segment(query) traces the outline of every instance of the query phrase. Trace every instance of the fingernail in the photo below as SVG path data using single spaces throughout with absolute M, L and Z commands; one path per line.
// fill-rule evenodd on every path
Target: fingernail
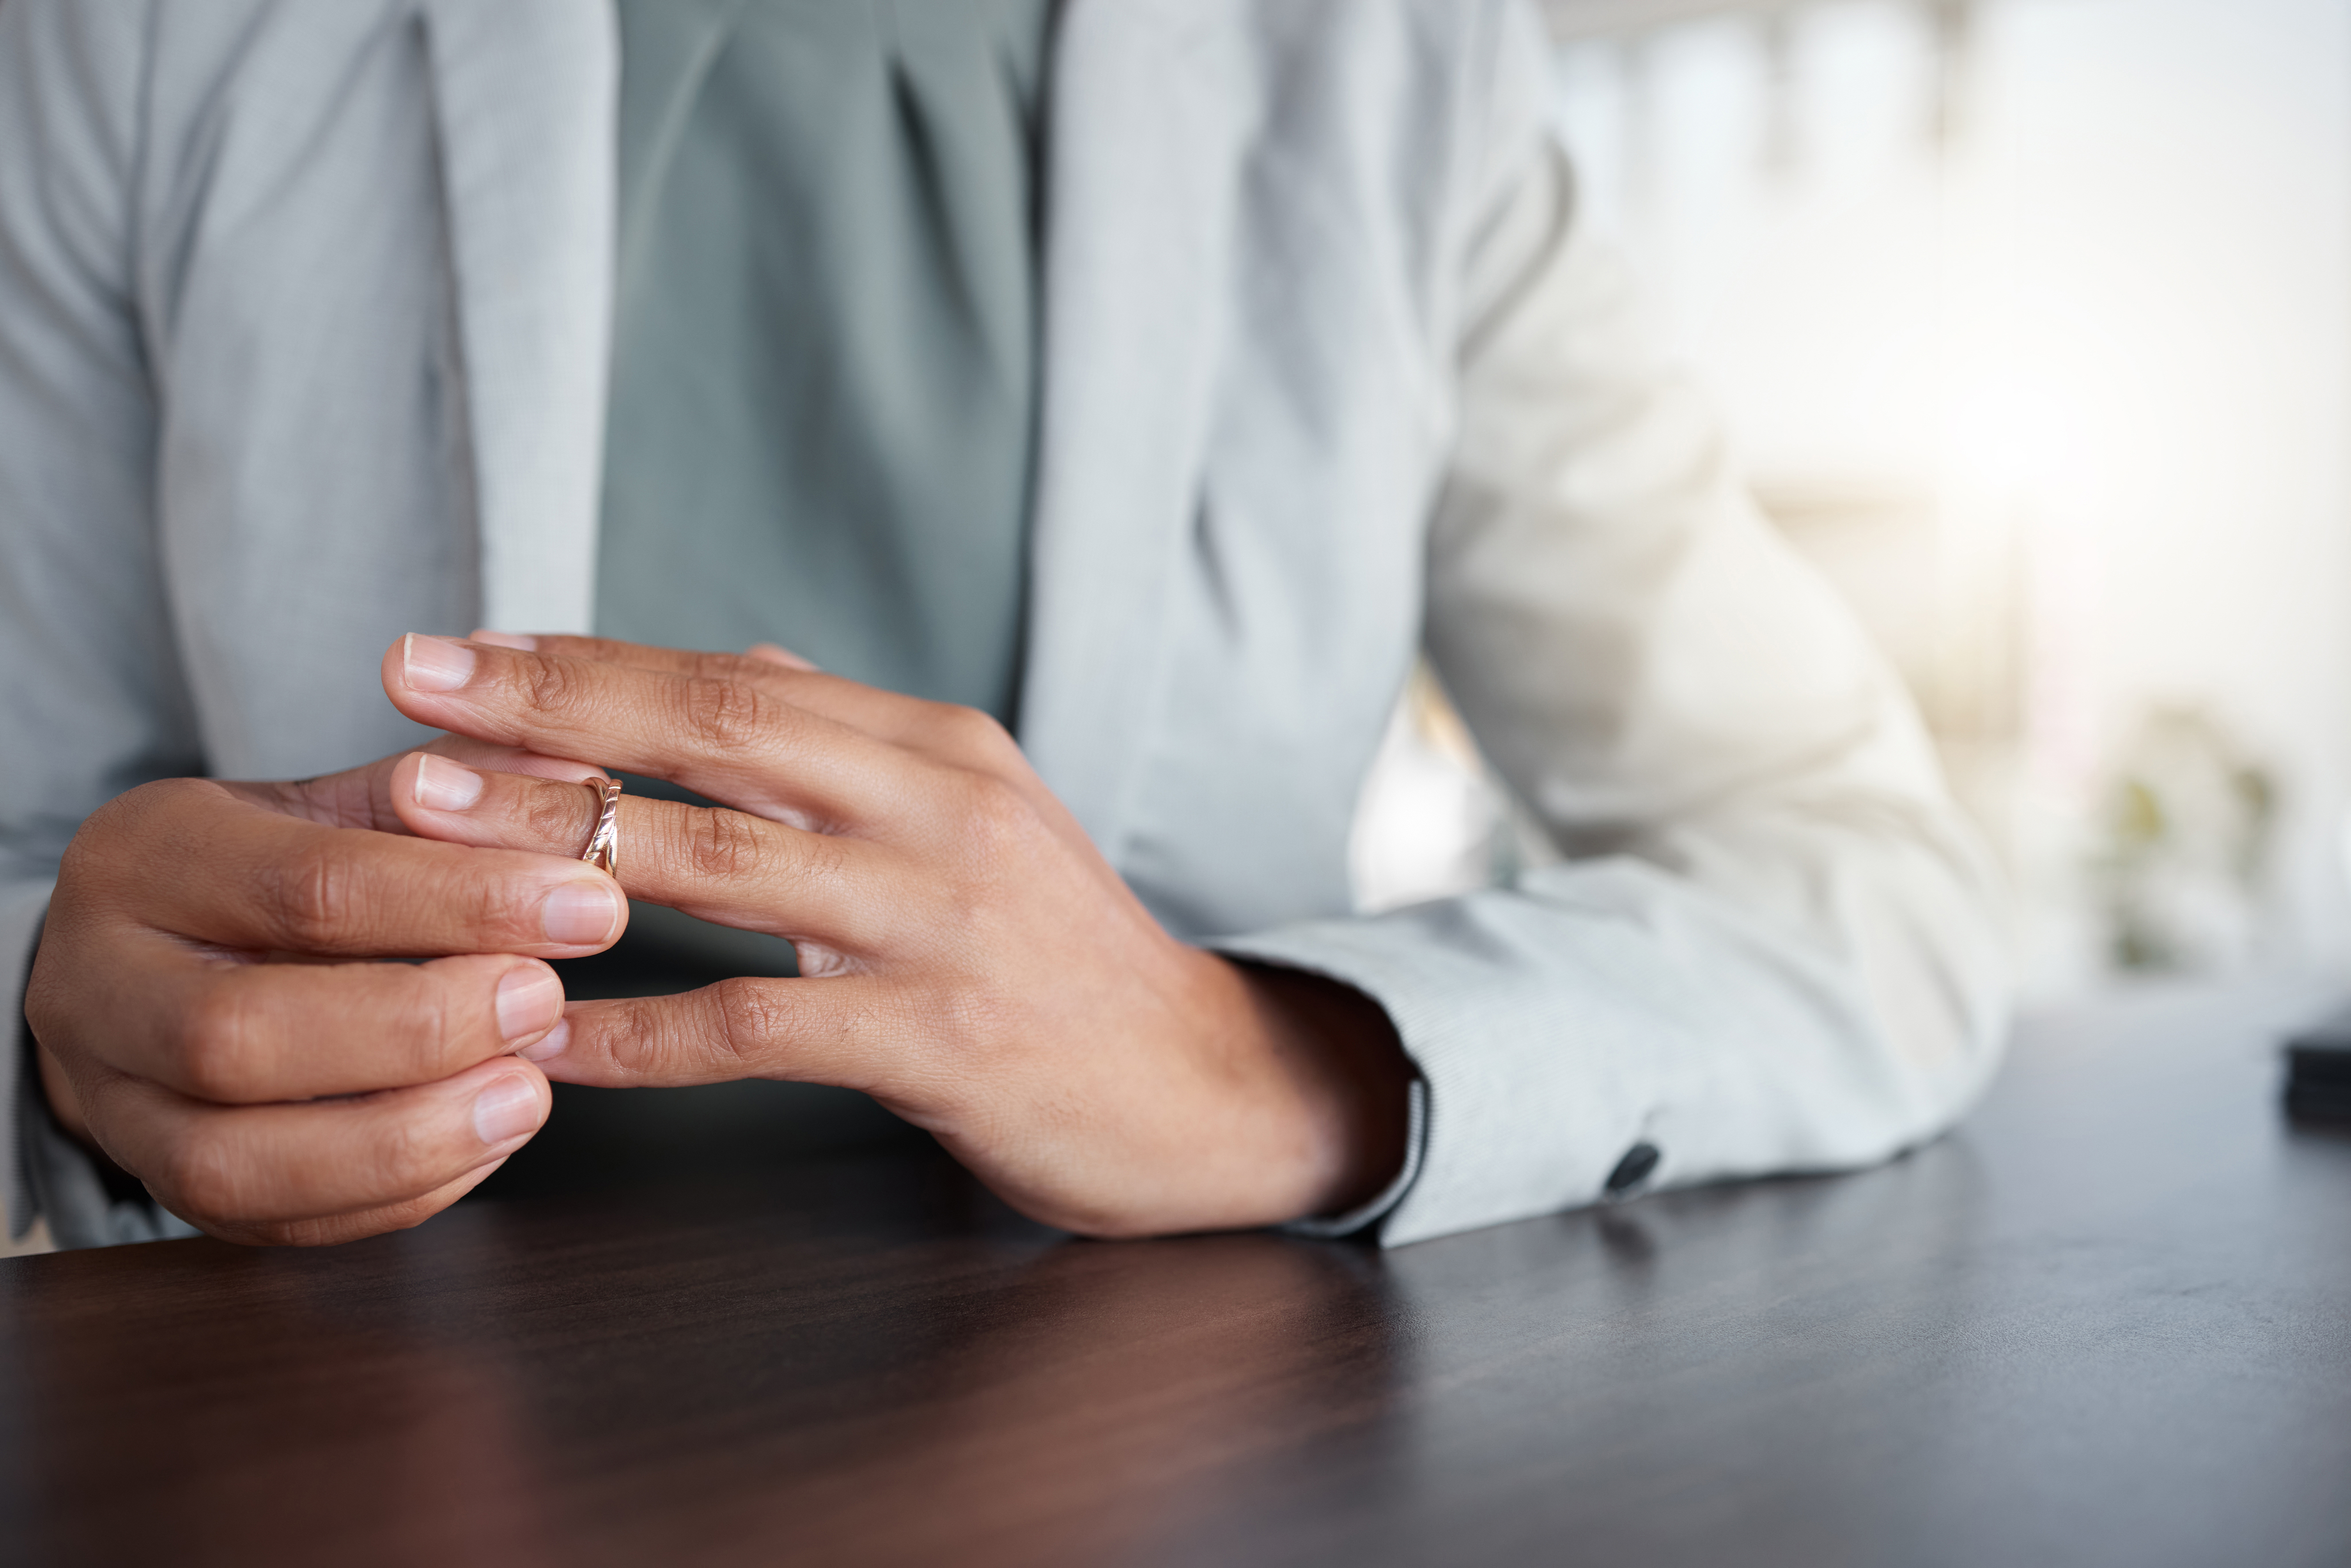
M 477 655 L 462 644 L 448 639 L 411 633 L 404 638 L 402 659 L 402 679 L 413 690 L 444 693 L 461 686 L 472 676 Z
M 481 797 L 486 781 L 480 775 L 452 761 L 428 754 L 420 754 L 420 765 L 412 792 L 415 804 L 427 809 L 444 811 L 462 811 L 473 806 Z
M 496 993 L 496 1018 L 502 1039 L 509 1041 L 539 1033 L 559 1023 L 564 1005 L 564 991 L 559 978 L 544 964 L 528 963 L 510 970 L 499 982 Z
M 538 639 L 533 635 L 512 633 L 479 628 L 471 634 L 469 641 L 520 651 L 532 652 L 537 650 Z
M 615 936 L 623 915 L 623 900 L 618 889 L 608 882 L 573 881 L 551 890 L 542 905 L 543 927 L 549 941 L 565 945 L 601 945 Z
M 559 1021 L 539 1040 L 513 1053 L 521 1058 L 536 1063 L 545 1063 L 561 1053 L 567 1048 L 571 1031 L 567 1019 Z
M 538 1092 L 534 1082 L 524 1075 L 515 1074 L 500 1077 L 478 1093 L 473 1106 L 473 1121 L 478 1138 L 486 1146 L 496 1146 L 536 1129 L 542 1120 Z

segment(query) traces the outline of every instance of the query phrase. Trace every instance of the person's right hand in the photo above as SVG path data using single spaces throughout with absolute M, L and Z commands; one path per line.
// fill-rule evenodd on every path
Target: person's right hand
M 581 862 L 519 851 L 471 849 L 406 835 L 389 804 L 391 758 L 363 769 L 290 785 L 168 779 L 129 791 L 89 817 L 66 852 L 26 994 L 25 1013 L 40 1050 L 43 1082 L 60 1122 L 138 1178 L 165 1207 L 217 1238 L 250 1243 L 323 1244 L 413 1226 L 455 1201 L 527 1141 L 544 1121 L 551 1099 L 542 1072 L 517 1054 L 559 1051 L 564 990 L 543 957 L 576 956 L 609 946 L 626 923 L 626 904 L 613 880 Z M 493 769 L 584 779 L 596 769 L 444 738 L 432 747 Z

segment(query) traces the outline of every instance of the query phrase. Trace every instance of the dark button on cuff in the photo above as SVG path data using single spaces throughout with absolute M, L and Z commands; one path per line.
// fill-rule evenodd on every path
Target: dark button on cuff
M 1605 1180 L 1604 1190 L 1612 1196 L 1624 1194 L 1639 1186 L 1653 1173 L 1662 1157 L 1660 1149 L 1645 1140 L 1635 1145 L 1626 1152 Z

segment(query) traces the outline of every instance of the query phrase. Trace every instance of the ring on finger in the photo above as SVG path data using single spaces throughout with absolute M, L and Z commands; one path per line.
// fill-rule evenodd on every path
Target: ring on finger
M 588 787 L 599 795 L 600 813 L 590 840 L 580 858 L 617 879 L 618 861 L 618 807 L 622 786 L 619 779 L 607 777 L 584 780 Z

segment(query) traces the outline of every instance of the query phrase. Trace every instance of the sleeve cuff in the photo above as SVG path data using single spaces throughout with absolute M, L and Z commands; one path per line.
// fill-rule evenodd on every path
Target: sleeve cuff
M 142 1193 L 120 1197 L 111 1191 L 90 1155 L 55 1124 L 38 1092 L 28 1088 L 20 1094 L 17 1124 L 21 1158 L 32 1201 L 30 1208 L 47 1220 L 51 1237 L 59 1250 L 193 1237 L 201 1233 Z
M 1608 1196 L 1631 1151 L 1646 1144 L 1638 1185 L 1686 1179 L 1691 1162 L 1679 1112 L 1712 1098 L 1696 1046 L 1720 998 L 1706 998 L 1649 922 L 1600 907 L 1546 908 L 1515 893 L 1491 891 L 1375 916 L 1311 923 L 1216 941 L 1230 956 L 1318 973 L 1361 989 L 1386 1010 L 1419 1074 L 1406 1166 L 1386 1190 L 1358 1210 L 1291 1228 L 1303 1235 L 1337 1235 L 1376 1225 L 1382 1245 L 1394 1246 L 1582 1206 Z M 1636 905 L 1648 887 L 1622 890 Z
M 1427 1123 L 1427 1088 L 1425 1081 L 1416 1077 L 1407 1086 L 1407 1124 L 1404 1161 L 1396 1176 L 1374 1197 L 1341 1214 L 1299 1220 L 1280 1228 L 1286 1233 L 1318 1239 L 1335 1239 L 1354 1235 L 1383 1220 L 1403 1199 L 1417 1179 L 1423 1162 Z
M 110 1190 L 95 1160 L 57 1125 L 47 1109 L 34 1063 L 35 1046 L 22 1010 L 25 981 L 47 907 L 48 887 L 44 883 L 27 889 L 29 895 L 0 916 L 0 943 L 5 943 L 5 961 L 18 963 L 14 986 L 4 992 L 18 998 L 11 1048 L 0 1052 L 0 1159 L 4 1157 L 8 1231 L 14 1239 L 26 1236 L 37 1219 L 46 1218 L 54 1245 L 62 1249 L 190 1237 L 200 1233 L 142 1193 L 120 1194 Z

